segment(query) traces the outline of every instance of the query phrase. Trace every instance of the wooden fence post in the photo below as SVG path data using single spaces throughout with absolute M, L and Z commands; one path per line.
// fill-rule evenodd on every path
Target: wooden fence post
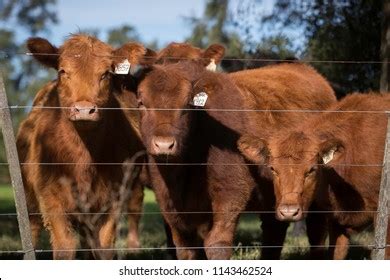
M 35 252 L 33 247 L 30 226 L 28 212 L 26 203 L 25 194 L 21 173 L 14 132 L 9 108 L 3 79 L 3 78 L 0 72 L 0 121 L 5 145 L 6 153 L 14 194 L 18 221 L 21 240 L 24 252 L 24 259 L 32 260 L 35 259 Z
M 387 116 L 388 120 L 387 125 L 386 140 L 385 144 L 383 165 L 381 181 L 379 197 L 378 202 L 378 210 L 376 219 L 375 230 L 375 245 L 374 249 L 372 253 L 372 259 L 380 260 L 384 260 L 385 256 L 386 243 L 388 231 L 387 233 L 388 226 L 390 201 L 390 112 L 387 112 Z

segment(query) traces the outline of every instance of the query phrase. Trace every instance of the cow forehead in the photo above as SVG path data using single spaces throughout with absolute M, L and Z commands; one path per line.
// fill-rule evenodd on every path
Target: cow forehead
M 159 102 L 159 97 L 165 97 L 165 102 L 172 103 L 172 102 L 180 104 L 185 103 L 188 101 L 191 91 L 189 82 L 178 74 L 174 72 L 166 72 L 157 70 L 150 73 L 140 85 L 140 89 L 143 93 L 145 97 L 154 101 L 154 103 Z
M 87 70 L 91 71 L 104 69 L 108 67 L 112 64 L 112 55 L 113 49 L 108 45 L 95 38 L 89 36 L 81 35 L 77 35 L 72 37 L 63 44 L 60 49 L 60 67 L 70 67 L 77 70 Z
M 302 151 L 298 154 L 294 153 L 290 153 L 276 154 L 271 156 L 271 164 L 280 168 L 286 168 L 296 170 L 305 169 L 312 166 L 313 164 L 317 163 L 317 155 L 315 152 L 309 151 Z

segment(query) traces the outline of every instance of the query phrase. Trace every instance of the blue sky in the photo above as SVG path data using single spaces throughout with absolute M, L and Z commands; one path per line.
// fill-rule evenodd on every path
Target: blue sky
M 164 45 L 173 41 L 181 42 L 190 35 L 190 26 L 184 21 L 184 17 L 194 15 L 201 18 L 205 7 L 206 0 L 113 0 L 57 0 L 57 12 L 59 20 L 58 24 L 52 26 L 50 34 L 48 36 L 55 44 L 60 45 L 68 34 L 76 32 L 80 29 L 91 28 L 100 29 L 103 40 L 105 34 L 108 29 L 126 24 L 135 26 L 143 41 L 148 42 L 157 39 L 160 45 Z M 260 4 L 265 11 L 269 11 L 272 8 L 274 0 L 262 0 Z M 231 3 L 233 7 L 243 0 L 232 0 Z
M 117 27 L 124 24 L 130 24 L 136 27 L 141 36 L 144 41 L 149 41 L 156 39 L 162 43 L 173 41 L 183 40 L 189 33 L 189 28 L 182 17 L 186 15 L 192 15 L 201 16 L 206 2 L 202 0 L 139 0 L 135 1 L 111 0 L 104 1 L 88 0 L 58 0 L 58 16 L 60 21 L 58 25 L 52 27 L 52 38 L 55 43 L 60 43 L 64 37 L 71 32 L 75 32 L 80 28 L 97 28 L 105 31 L 113 27 Z
M 93 29 L 98 29 L 100 37 L 104 41 L 107 30 L 127 24 L 134 26 L 140 35 L 143 42 L 150 42 L 156 39 L 161 47 L 173 41 L 180 42 L 190 35 L 191 29 L 184 19 L 185 16 L 191 16 L 202 17 L 207 0 L 98 0 L 58 0 L 55 8 L 59 22 L 50 26 L 50 32 L 47 34 L 40 34 L 40 36 L 48 38 L 53 43 L 60 46 L 68 34 L 78 32 L 78 30 Z M 24 42 L 29 35 L 26 31 L 21 28 L 15 27 L 15 22 L 11 20 L 10 22 L 1 22 L 0 27 L 10 28 L 15 30 L 17 35 L 17 41 Z M 275 0 L 256 0 L 257 6 L 264 14 L 269 13 L 272 9 Z M 230 10 L 235 11 L 240 3 L 254 0 L 229 0 Z M 251 30 L 251 33 L 257 38 L 261 38 L 262 34 L 257 30 Z M 250 21 L 259 19 L 248 19 Z

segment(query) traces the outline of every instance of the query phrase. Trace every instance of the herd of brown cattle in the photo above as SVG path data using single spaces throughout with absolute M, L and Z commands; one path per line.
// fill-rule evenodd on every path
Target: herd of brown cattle
M 176 257 L 180 259 L 229 259 L 232 254 L 233 240 L 240 213 L 247 210 L 261 213 L 262 259 L 279 259 L 289 221 L 306 220 L 312 258 L 342 259 L 346 257 L 350 235 L 375 222 L 385 139 L 387 118 L 383 111 L 390 109 L 390 96 L 377 94 L 351 94 L 338 102 L 327 80 L 309 66 L 299 63 L 286 63 L 227 74 L 213 71 L 224 56 L 224 48 L 216 44 L 204 50 L 185 44 L 172 43 L 157 53 L 135 43 L 129 43 L 115 49 L 95 38 L 85 35 L 72 35 L 59 49 L 43 38 L 30 38 L 26 46 L 39 62 L 58 71 L 57 79 L 47 84 L 37 93 L 32 111 L 20 126 L 17 142 L 21 163 L 23 176 L 29 212 L 42 214 L 29 216 L 35 247 L 43 226 L 49 231 L 54 259 L 74 259 L 85 238 L 78 228 L 88 220 L 88 213 L 105 212 L 94 220 L 94 243 L 88 243 L 97 258 L 112 259 L 117 228 L 118 194 L 123 183 L 124 169 L 121 163 L 146 149 L 146 156 L 138 156 L 134 163 L 137 176 L 130 186 L 131 194 L 126 201 L 129 223 L 128 247 L 139 248 L 138 229 L 143 197 L 143 187 L 148 184 L 153 189 L 166 224 L 168 240 L 176 247 Z M 126 59 L 138 71 L 127 74 L 115 74 L 114 69 Z M 325 244 L 329 235 L 329 251 Z M 390 259 L 390 248 L 385 255 Z

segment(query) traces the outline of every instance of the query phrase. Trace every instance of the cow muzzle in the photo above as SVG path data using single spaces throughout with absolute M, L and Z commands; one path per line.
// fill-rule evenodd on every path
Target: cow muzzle
M 73 104 L 70 109 L 70 120 L 75 122 L 80 121 L 89 121 L 94 122 L 99 121 L 100 117 L 99 111 L 97 105 L 93 103 L 86 101 L 81 101 Z
M 282 204 L 277 208 L 276 215 L 277 219 L 281 221 L 288 221 L 293 222 L 301 220 L 303 217 L 303 212 L 301 207 L 297 204 Z
M 154 136 L 151 142 L 153 154 L 158 155 L 175 155 L 177 150 L 177 143 L 174 137 L 169 137 L 163 136 L 165 137 L 159 136 Z

